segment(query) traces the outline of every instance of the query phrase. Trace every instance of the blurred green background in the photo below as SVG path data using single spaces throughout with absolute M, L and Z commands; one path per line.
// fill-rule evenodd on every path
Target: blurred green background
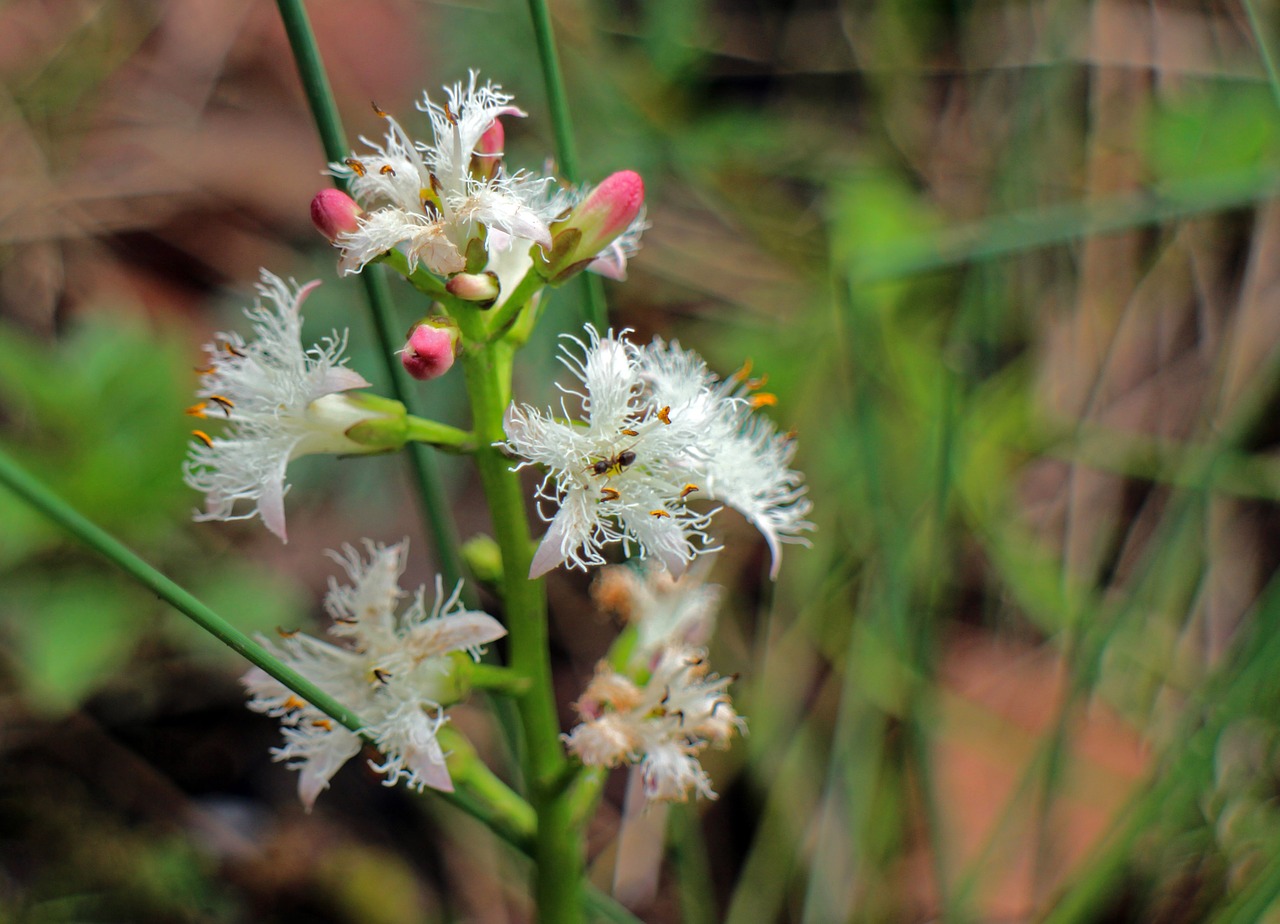
M 743 520 L 720 516 L 726 547 L 711 576 L 729 591 L 711 660 L 734 684 L 751 734 L 708 762 L 721 799 L 675 811 L 658 893 L 636 914 L 655 922 L 1280 921 L 1280 598 L 1277 594 L 1280 404 L 1280 90 L 1266 49 L 1280 47 L 1280 12 L 1272 2 L 997 0 L 562 0 L 552 3 L 581 158 L 589 178 L 630 167 L 645 175 L 652 226 L 627 284 L 607 288 L 614 325 L 682 341 L 727 375 L 749 357 L 780 401 L 769 413 L 797 436 L 817 526 L 812 550 L 788 546 L 779 583 L 768 582 L 764 544 Z M 435 572 L 400 459 L 307 459 L 291 468 L 288 547 L 254 524 L 191 525 L 198 499 L 180 480 L 201 343 L 242 321 L 258 268 L 325 283 L 307 305 L 310 331 L 350 327 L 354 368 L 379 375 L 359 284 L 335 278 L 333 253 L 308 225 L 323 163 L 274 5 L 253 0 L 129 2 L 11 0 L 0 7 L 0 443 L 70 500 L 247 631 L 316 626 L 329 565 L 320 552 L 356 538 L 413 538 L 410 584 Z M 384 789 L 354 764 L 304 816 L 289 772 L 268 760 L 275 724 L 243 709 L 239 660 L 0 491 L 0 917 L 9 921 L 527 921 L 522 864 L 476 824 L 435 800 Z M 508 1 L 316 0 L 309 5 L 350 136 L 381 132 L 371 99 L 421 132 L 412 102 L 474 66 L 515 94 L 531 118 L 507 125 L 509 164 L 540 168 L 553 146 L 526 6 Z M 586 577 L 559 572 L 549 582 L 564 717 L 616 629 L 591 607 Z M 517 373 L 522 400 L 550 399 L 555 335 L 579 325 L 573 287 L 561 290 Z M 624 781 L 617 773 L 589 837 L 593 880 L 609 887 Z M 481 495 L 465 464 L 441 460 L 464 538 L 484 529 Z M 457 381 L 424 384 L 421 405 L 446 422 L 467 424 Z M 493 728 L 478 706 L 455 718 L 484 748 Z M 423 308 L 401 291 L 406 326 Z

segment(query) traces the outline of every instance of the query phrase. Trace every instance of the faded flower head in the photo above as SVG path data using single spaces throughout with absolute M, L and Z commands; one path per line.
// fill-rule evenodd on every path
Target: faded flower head
M 403 446 L 405 409 L 397 403 L 368 396 L 349 396 L 343 392 L 370 386 L 363 377 L 344 366 L 345 335 L 332 334 L 311 348 L 302 346 L 299 307 L 316 282 L 299 287 L 262 270 L 256 304 L 245 312 L 253 325 L 254 338 L 248 342 L 237 332 L 220 333 L 205 348 L 209 357 L 197 394 L 201 400 L 186 411 L 194 417 L 226 420 L 221 436 L 212 436 L 199 429 L 183 470 L 187 484 L 205 494 L 205 510 L 194 515 L 196 520 L 233 520 L 260 516 L 267 528 L 285 541 L 284 494 L 288 461 L 309 454 L 329 453 L 342 454 L 376 452 Z
M 333 175 L 349 179 L 352 195 L 369 211 L 360 218 L 357 230 L 338 235 L 334 242 L 344 250 L 338 266 L 343 273 L 359 272 L 366 263 L 393 247 L 403 247 L 412 269 L 420 263 L 434 273 L 447 276 L 467 270 L 473 244 L 492 254 L 523 244 L 525 255 L 533 244 L 550 247 L 548 201 L 543 189 L 547 182 L 520 172 L 508 174 L 500 168 L 501 140 L 492 129 L 500 117 L 525 115 L 497 85 L 478 82 L 478 73 L 472 70 L 468 83 L 445 88 L 445 103 L 436 103 L 426 93 L 417 107 L 429 116 L 433 135 L 431 143 L 412 140 L 395 119 L 378 109 L 388 128 L 382 144 L 361 137 L 368 149 L 329 166 Z
M 740 375 L 721 382 L 697 355 L 657 339 L 647 346 L 634 346 L 623 334 L 601 337 L 589 326 L 587 343 L 572 337 L 562 360 L 577 380 L 577 387 L 560 387 L 581 402 L 580 423 L 574 423 L 562 399 L 561 416 L 513 403 L 505 416 L 506 448 L 526 465 L 538 464 L 548 471 L 538 492 L 540 500 L 555 500 L 558 506 L 532 564 L 531 577 L 538 577 L 562 563 L 579 568 L 604 564 L 604 547 L 614 544 L 660 562 L 677 578 L 697 555 L 715 548 L 706 531 L 715 510 L 697 511 L 689 501 L 722 501 L 743 513 L 764 535 L 773 555 L 772 577 L 777 575 L 782 542 L 808 542 L 800 533 L 813 527 L 804 518 L 810 508 L 799 474 L 789 469 L 795 442 L 777 434 L 770 422 L 753 411 L 772 397 L 753 393 L 757 384 Z
M 647 682 L 641 686 L 602 662 L 576 706 L 583 721 L 564 737 L 568 749 L 585 764 L 611 768 L 626 764 L 640 764 L 645 796 L 653 801 L 686 801 L 690 794 L 715 799 L 711 781 L 697 757 L 709 744 L 726 748 L 733 735 L 745 726 L 733 709 L 727 691 L 732 679 L 709 673 L 704 652 L 674 645 L 662 651 Z
M 704 583 L 707 558 L 703 558 L 677 580 L 668 572 L 652 566 L 641 569 L 626 565 L 611 565 L 600 570 L 592 586 L 592 597 L 602 610 L 614 612 L 636 629 L 636 645 L 632 663 L 649 661 L 666 647 L 700 647 L 711 638 L 723 589 L 718 585 Z
M 386 786 L 404 779 L 410 787 L 453 790 L 444 755 L 435 735 L 447 718 L 443 709 L 452 693 L 450 652 L 467 651 L 477 658 L 481 647 L 507 634 L 496 619 L 482 612 L 465 610 L 458 601 L 459 587 L 445 599 L 438 576 L 432 606 L 426 606 L 423 587 L 411 596 L 398 585 L 406 564 L 407 540 L 390 547 L 364 540 L 365 555 L 347 545 L 341 554 L 330 553 L 346 572 L 350 584 L 340 584 L 332 578 L 324 606 L 334 621 L 328 632 L 347 643 L 339 646 L 295 632 L 274 643 L 263 640 L 272 653 L 361 717 L 385 760 L 371 765 L 386 777 Z M 285 742 L 272 756 L 299 771 L 299 797 L 308 810 L 339 768 L 362 748 L 361 737 L 337 723 L 256 667 L 242 678 L 251 695 L 248 708 L 280 719 Z

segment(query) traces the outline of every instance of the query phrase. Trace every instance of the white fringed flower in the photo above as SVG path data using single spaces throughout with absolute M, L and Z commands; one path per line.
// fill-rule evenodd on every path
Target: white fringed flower
M 706 532 L 713 512 L 696 512 L 689 500 L 720 500 L 740 510 L 764 534 L 773 555 L 772 577 L 778 573 L 781 542 L 808 542 L 800 534 L 813 526 L 804 519 L 810 508 L 799 474 L 787 468 L 795 450 L 789 439 L 777 435 L 771 423 L 752 414 L 762 395 L 748 396 L 753 385 L 740 377 L 720 382 L 697 355 L 657 340 L 644 348 L 631 344 L 624 334 L 601 337 L 589 326 L 587 343 L 573 337 L 562 359 L 582 388 L 560 388 L 581 400 L 581 423 L 573 423 L 562 400 L 562 417 L 524 405 L 511 405 L 505 418 L 506 448 L 526 465 L 541 465 L 548 472 L 537 494 L 560 505 L 532 562 L 531 577 L 538 577 L 562 563 L 582 569 L 604 563 L 603 548 L 615 542 L 645 558 L 654 557 L 677 578 L 694 557 L 714 548 Z
M 365 540 L 367 559 L 348 545 L 336 558 L 352 582 L 342 586 L 332 579 L 324 605 L 335 621 L 329 633 L 347 640 L 349 647 L 342 647 L 300 634 L 283 637 L 278 643 L 264 642 L 277 657 L 361 717 L 385 759 L 372 767 L 386 776 L 386 786 L 404 779 L 409 787 L 453 790 L 436 732 L 447 719 L 443 703 L 449 696 L 450 652 L 467 651 L 478 657 L 480 647 L 506 635 L 506 629 L 487 613 L 463 610 L 456 589 L 446 600 L 437 577 L 435 601 L 428 610 L 420 587 L 403 613 L 397 610 L 407 594 L 398 584 L 406 563 L 407 541 L 388 547 Z M 248 708 L 281 719 L 285 745 L 272 751 L 274 758 L 299 771 L 299 797 L 308 810 L 339 768 L 362 748 L 360 736 L 344 728 L 258 668 L 242 678 L 252 697 Z
M 361 217 L 356 231 L 339 235 L 334 243 L 344 250 L 338 266 L 343 273 L 359 272 L 369 261 L 393 247 L 402 246 L 412 269 L 420 263 L 436 274 L 451 275 L 462 271 L 467 263 L 468 243 L 483 236 L 488 253 L 508 250 L 523 242 L 525 255 L 534 243 L 548 248 L 551 243 L 548 225 L 550 201 L 542 190 L 547 182 L 519 172 L 509 175 L 498 169 L 490 176 L 479 176 L 470 168 L 480 139 L 499 117 L 526 115 L 511 103 L 513 97 L 491 83 L 479 85 L 477 72 L 472 71 L 468 83 L 445 88 L 447 103 L 438 104 L 425 95 L 417 107 L 429 115 L 433 132 L 433 143 L 414 142 L 394 118 L 381 112 L 389 126 L 382 145 L 361 137 L 370 150 L 329 166 L 332 174 L 349 180 L 352 195 L 368 209 L 377 209 Z
M 646 797 L 655 801 L 686 801 L 690 794 L 712 799 L 717 797 L 697 757 L 709 744 L 726 748 L 732 735 L 743 728 L 743 720 L 734 712 L 726 689 L 733 680 L 710 674 L 703 651 L 673 645 L 663 650 L 646 684 L 638 686 L 602 662 L 576 707 L 583 721 L 564 737 L 567 748 L 585 764 L 612 768 L 624 764 L 639 764 Z
M 379 420 L 403 419 L 404 408 L 390 401 L 365 401 L 341 393 L 371 384 L 344 364 L 345 335 L 332 334 L 314 347 L 302 347 L 300 304 L 318 282 L 299 287 L 262 270 L 256 305 L 244 312 L 253 323 L 254 339 L 248 343 L 236 332 L 221 333 L 205 348 L 210 357 L 197 394 L 201 401 L 187 410 L 190 415 L 228 421 L 222 436 L 212 436 L 199 429 L 184 468 L 185 483 L 205 494 L 205 511 L 195 513 L 195 520 L 233 520 L 260 516 L 268 529 L 286 541 L 284 506 L 286 468 L 291 459 L 318 453 L 343 454 L 377 452 L 397 447 L 395 437 L 389 442 L 357 442 L 347 435 L 353 426 Z M 252 504 L 236 512 L 237 501 Z

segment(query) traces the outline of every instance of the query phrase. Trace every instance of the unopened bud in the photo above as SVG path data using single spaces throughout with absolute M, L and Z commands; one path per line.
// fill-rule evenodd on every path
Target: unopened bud
M 440 377 L 450 369 L 454 362 L 459 340 L 459 331 L 451 319 L 434 317 L 425 319 L 413 328 L 401 356 L 402 365 L 412 377 L 422 382 Z
M 342 234 L 355 232 L 359 227 L 359 217 L 364 213 L 357 202 L 344 192 L 333 188 L 327 188 L 316 194 L 311 203 L 311 219 L 317 230 L 332 243 Z
M 543 277 L 558 283 L 584 268 L 628 229 L 636 219 L 644 205 L 644 186 L 641 177 L 633 171 L 621 171 L 611 175 L 601 183 L 563 219 L 551 225 L 553 244 L 551 251 L 534 259 Z
M 450 278 L 445 285 L 446 290 L 457 298 L 471 302 L 479 303 L 479 307 L 488 307 L 498 298 L 500 287 L 497 277 L 492 273 L 460 273 Z
M 495 118 L 491 125 L 481 136 L 475 146 L 470 164 L 470 172 L 475 178 L 483 180 L 490 179 L 497 173 L 504 150 L 505 134 L 502 124 Z

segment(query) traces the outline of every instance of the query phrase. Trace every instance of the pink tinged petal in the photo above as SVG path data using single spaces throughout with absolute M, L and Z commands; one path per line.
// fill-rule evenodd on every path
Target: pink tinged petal
M 298 795 L 306 811 L 310 812 L 319 794 L 329 787 L 329 782 L 346 761 L 359 752 L 362 745 L 360 738 L 347 730 L 335 729 L 327 734 L 324 745 L 315 754 L 309 755 L 299 770 Z
M 530 580 L 535 580 L 541 577 L 561 564 L 565 558 L 565 553 L 562 547 L 564 529 L 563 524 L 558 524 L 558 518 L 552 523 L 532 559 L 529 575 Z
M 599 275 L 618 281 L 625 281 L 627 277 L 626 268 L 627 259 L 625 254 L 616 242 L 589 263 L 586 269 Z
M 586 561 L 575 553 L 589 541 L 598 516 L 598 503 L 586 490 L 572 490 L 562 498 L 560 507 L 532 560 L 529 579 L 537 579 L 567 560 L 581 567 L 585 567 Z M 598 553 L 587 555 L 587 560 L 598 557 Z
M 284 482 L 289 455 L 286 453 L 281 456 L 276 473 L 264 479 L 262 486 L 262 492 L 258 499 L 258 512 L 265 526 L 287 544 L 287 536 L 285 523 L 284 496 L 286 489 Z
M 328 370 L 317 386 L 317 396 L 356 389 L 373 387 L 371 383 L 358 373 L 346 367 L 339 366 Z
M 295 313 L 299 312 L 304 301 L 312 291 L 313 291 L 321 284 L 321 280 L 314 280 L 301 286 L 298 290 L 292 306 Z
M 415 655 L 422 658 L 475 648 L 497 640 L 507 634 L 506 628 L 493 617 L 481 612 L 468 611 L 429 620 L 415 627 L 412 632 L 409 646 Z
M 444 792 L 454 792 L 454 787 L 447 766 L 444 754 L 437 740 L 433 737 L 422 749 L 416 749 L 405 756 L 406 764 L 426 786 Z

